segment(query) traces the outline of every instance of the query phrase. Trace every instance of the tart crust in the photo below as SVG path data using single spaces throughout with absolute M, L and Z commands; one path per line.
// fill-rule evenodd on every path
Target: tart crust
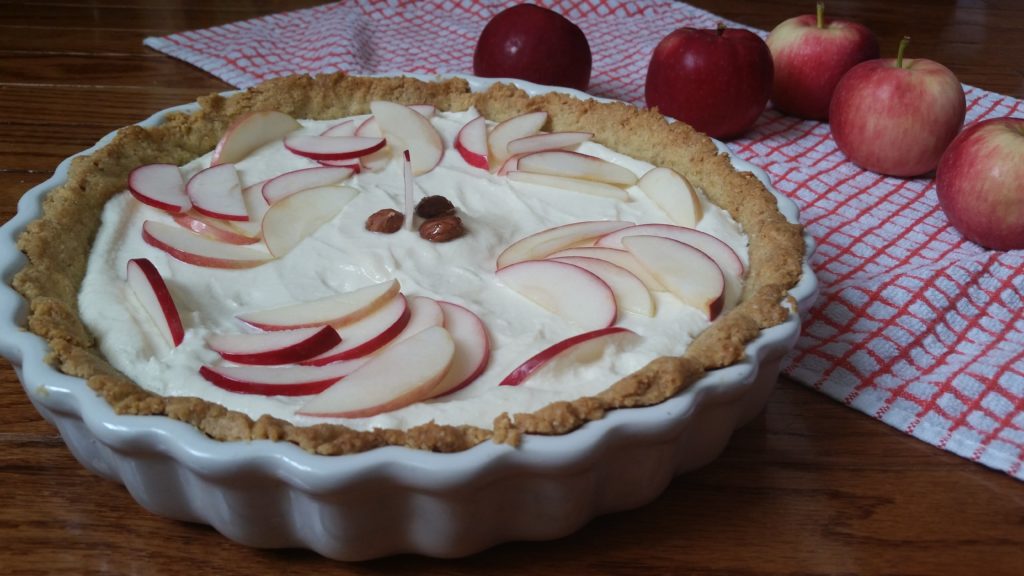
M 751 174 L 736 171 L 709 138 L 683 123 L 668 123 L 660 114 L 620 103 L 600 103 L 555 93 L 532 97 L 512 85 L 496 84 L 485 92 L 473 93 L 461 78 L 430 83 L 408 78 L 364 78 L 339 73 L 314 77 L 294 76 L 272 80 L 227 98 L 215 94 L 198 99 L 200 110 L 192 114 L 172 113 L 162 125 L 150 128 L 131 126 L 121 129 L 106 147 L 72 162 L 66 183 L 50 192 L 43 201 L 43 216 L 29 225 L 17 242 L 29 262 L 15 277 L 12 285 L 29 301 L 27 328 L 50 342 L 48 361 L 65 373 L 82 378 L 120 414 L 167 416 L 193 425 L 212 438 L 223 441 L 273 440 L 291 442 L 314 454 L 341 455 L 393 444 L 438 452 L 462 451 L 487 440 L 517 445 L 523 434 L 565 434 L 613 409 L 658 404 L 689 386 L 707 371 L 743 360 L 744 346 L 763 329 L 783 322 L 792 311 L 786 293 L 800 279 L 804 248 L 801 226 L 789 223 L 777 209 L 775 197 Z M 211 150 L 234 117 L 253 110 L 277 110 L 299 118 L 326 119 L 369 113 L 369 101 L 380 99 L 404 103 L 430 103 L 442 110 L 462 111 L 473 105 L 490 120 L 498 121 L 529 111 L 546 110 L 549 114 L 548 130 L 593 132 L 595 141 L 633 157 L 683 173 L 715 203 L 728 211 L 749 236 L 749 265 L 742 301 L 698 336 L 681 357 L 660 357 L 596 395 L 554 403 L 534 412 L 497 416 L 491 430 L 469 426 L 444 426 L 430 423 L 406 430 L 384 429 L 358 431 L 335 423 L 301 427 L 268 415 L 255 419 L 196 397 L 163 397 L 146 390 L 114 369 L 105 359 L 78 314 L 77 296 L 105 202 L 125 189 L 128 173 L 140 164 L 166 162 L 181 165 Z

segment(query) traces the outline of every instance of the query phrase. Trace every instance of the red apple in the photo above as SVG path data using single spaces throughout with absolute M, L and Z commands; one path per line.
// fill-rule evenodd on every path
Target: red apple
M 766 42 L 773 56 L 774 80 L 772 99 L 776 109 L 787 114 L 808 119 L 824 120 L 828 118 L 829 106 L 835 87 L 845 73 L 859 62 L 879 58 L 879 46 L 877 38 L 867 27 L 855 22 L 838 19 L 825 19 L 824 14 L 824 2 L 818 1 L 816 15 L 802 15 L 783 21 L 771 31 Z
M 500 12 L 489 21 L 480 35 L 474 54 L 473 74 L 485 77 L 511 77 L 547 85 L 553 85 L 586 90 L 590 80 L 592 58 L 589 44 L 582 30 L 557 12 L 531 4 L 520 4 Z
M 969 240 L 988 248 L 1000 250 L 1024 249 L 1024 117 L 1004 117 L 985 120 L 971 125 L 955 138 L 942 156 L 936 175 L 936 186 L 940 204 L 952 224 Z
M 851 161 L 865 169 L 890 176 L 909 177 L 927 173 L 936 167 L 943 152 L 959 131 L 965 118 L 966 103 L 962 86 L 954 74 L 944 66 L 928 59 L 904 59 L 903 54 L 910 38 L 904 37 L 896 59 L 877 59 L 858 64 L 841 79 L 834 92 L 829 114 L 832 132 L 838 147 Z
M 657 107 L 661 113 L 674 117 L 713 137 L 726 139 L 739 136 L 750 128 L 765 108 L 771 91 L 773 74 L 772 56 L 765 42 L 754 33 L 741 29 L 728 29 L 720 25 L 717 30 L 686 28 L 677 29 L 661 40 L 654 50 L 648 69 L 645 91 L 646 102 L 649 107 Z

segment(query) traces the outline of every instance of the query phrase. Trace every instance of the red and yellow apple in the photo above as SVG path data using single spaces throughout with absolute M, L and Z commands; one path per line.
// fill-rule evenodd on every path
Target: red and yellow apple
M 784 113 L 802 118 L 824 120 L 828 118 L 829 106 L 835 87 L 846 72 L 858 63 L 880 57 L 878 39 L 869 29 L 859 23 L 840 19 L 825 19 L 824 2 L 818 1 L 816 15 L 803 15 L 785 20 L 772 30 L 766 41 L 772 54 L 774 66 L 774 79 L 771 99 L 776 109 Z
M 1002 250 L 1024 249 L 1024 117 L 1003 117 L 978 122 L 965 129 L 950 145 L 942 157 L 937 170 L 936 185 L 940 205 L 952 224 L 969 240 L 987 248 Z
M 941 64 L 928 59 L 904 59 L 903 54 L 910 38 L 901 41 L 897 58 L 871 60 L 854 66 L 840 81 L 832 98 L 829 117 L 833 136 L 838 147 L 852 162 L 865 169 L 890 176 L 909 177 L 921 175 L 935 169 L 943 152 L 962 127 L 966 109 L 965 95 L 961 85 L 954 73 Z

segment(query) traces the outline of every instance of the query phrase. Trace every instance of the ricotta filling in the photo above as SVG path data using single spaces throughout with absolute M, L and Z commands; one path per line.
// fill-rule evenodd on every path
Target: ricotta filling
M 101 351 L 116 369 L 148 390 L 163 396 L 196 396 L 257 418 L 266 414 L 300 425 L 335 423 L 361 430 L 380 428 L 406 429 L 433 421 L 442 425 L 471 425 L 489 428 L 500 413 L 532 412 L 553 403 L 595 394 L 662 355 L 679 355 L 709 323 L 702 313 L 665 292 L 652 292 L 658 310 L 652 318 L 619 310 L 617 325 L 634 330 L 640 339 L 623 339 L 587 363 L 553 362 L 516 387 L 497 384 L 522 362 L 551 345 L 582 331 L 503 285 L 495 278 L 495 259 L 502 250 L 520 238 L 551 227 L 587 220 L 623 220 L 638 223 L 673 223 L 637 186 L 628 187 L 629 202 L 508 180 L 469 166 L 452 146 L 457 131 L 478 113 L 471 111 L 438 114 L 431 120 L 446 144 L 442 162 L 430 172 L 416 177 L 416 196 L 443 195 L 454 203 L 468 233 L 446 244 L 423 241 L 415 229 L 383 234 L 365 231 L 366 217 L 383 208 L 405 209 L 402 163 L 394 159 L 380 172 L 363 171 L 342 183 L 361 192 L 343 211 L 283 257 L 251 269 L 216 269 L 184 263 L 142 241 L 141 226 L 146 219 L 173 224 L 171 215 L 137 201 L 125 191 L 107 202 L 79 297 L 80 316 L 98 340 Z M 238 314 L 318 299 L 397 277 L 406 296 L 425 296 L 462 305 L 482 317 L 492 345 L 488 368 L 470 386 L 449 395 L 367 418 L 348 419 L 307 417 L 294 414 L 311 396 L 285 397 L 233 393 L 217 387 L 200 376 L 199 367 L 223 362 L 205 343 L 210 334 L 255 331 L 234 317 Z M 184 343 L 173 349 L 165 342 L 125 284 L 127 260 L 147 257 L 159 270 L 171 290 L 186 329 Z M 316 162 L 290 153 L 280 141 L 266 145 L 235 165 L 245 187 L 291 170 L 319 166 Z M 730 215 L 701 196 L 704 215 L 696 228 L 722 239 L 747 263 L 747 238 Z M 641 176 L 653 166 L 587 141 L 576 150 L 620 164 Z M 209 153 L 181 167 L 185 179 L 211 164 Z M 304 133 L 319 134 L 338 121 L 302 121 Z

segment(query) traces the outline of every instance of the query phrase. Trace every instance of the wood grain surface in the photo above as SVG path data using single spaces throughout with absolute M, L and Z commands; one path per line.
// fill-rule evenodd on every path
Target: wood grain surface
M 658 500 L 640 509 L 598 518 L 570 537 L 551 542 L 505 544 L 464 560 L 446 561 L 407 556 L 357 564 L 334 563 L 307 551 L 270 551 L 242 548 L 207 527 L 166 520 L 142 510 L 123 487 L 87 473 L 68 452 L 55 429 L 40 418 L 28 401 L 10 364 L 0 359 L 0 574 L 311 573 L 354 574 L 602 573 L 615 574 L 1024 574 L 1024 484 L 928 445 L 782 377 L 763 415 L 737 433 L 723 455 L 709 466 L 676 479 Z M 0 223 L 12 217 L 21 194 L 47 178 L 60 160 L 89 146 L 107 132 L 227 85 L 190 66 L 143 47 L 145 36 L 208 26 L 314 4 L 310 1 L 146 0 L 0 0 Z M 881 36 L 883 53 L 892 54 L 901 35 L 914 36 L 913 55 L 943 61 L 966 83 L 1024 98 L 1024 3 L 1017 0 L 906 0 L 835 1 L 829 2 L 829 13 L 861 20 Z M 764 30 L 791 16 L 813 11 L 812 0 L 697 0 L 691 3 Z

